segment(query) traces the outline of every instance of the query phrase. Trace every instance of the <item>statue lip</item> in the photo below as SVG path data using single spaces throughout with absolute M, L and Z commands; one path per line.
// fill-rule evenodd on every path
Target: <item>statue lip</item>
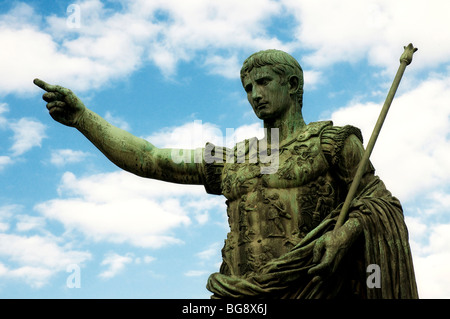
M 259 103 L 256 105 L 256 109 L 259 110 L 267 106 L 268 103 L 266 102 L 262 102 L 264 103 Z

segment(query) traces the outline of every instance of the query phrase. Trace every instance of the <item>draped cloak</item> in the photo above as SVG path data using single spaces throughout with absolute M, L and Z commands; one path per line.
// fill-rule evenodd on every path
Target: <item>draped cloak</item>
M 363 231 L 340 263 L 333 275 L 318 280 L 307 272 L 313 265 L 313 248 L 318 239 L 327 232 L 333 230 L 346 194 L 343 190 L 334 194 L 333 206 L 316 225 L 310 221 L 306 232 L 287 227 L 298 239 L 289 249 L 261 264 L 256 270 L 248 266 L 243 270 L 230 270 L 224 250 L 236 249 L 252 244 L 250 240 L 234 239 L 234 246 L 226 242 L 223 252 L 224 262 L 220 272 L 211 274 L 207 283 L 207 289 L 213 293 L 212 298 L 292 298 L 296 299 L 345 298 L 371 299 L 376 298 L 418 298 L 417 290 L 407 228 L 405 224 L 401 204 L 386 188 L 384 184 L 374 173 L 374 167 L 370 164 L 362 184 L 351 206 L 349 217 L 358 219 Z M 362 137 L 358 129 L 348 126 L 343 128 L 332 126 L 332 122 L 318 122 L 307 125 L 301 132 L 302 144 L 309 145 L 308 154 L 313 154 L 312 150 L 317 149 L 316 156 L 309 160 L 308 168 L 319 171 L 318 176 L 333 176 L 339 181 L 333 184 L 337 192 L 339 188 L 348 189 L 362 153 Z M 206 165 L 206 175 L 209 182 L 205 186 L 208 192 L 214 194 L 224 194 L 229 201 L 237 200 L 232 193 L 224 190 L 224 164 L 215 162 Z M 301 184 L 300 189 L 305 185 L 317 190 L 311 184 L 317 185 L 316 177 Z M 242 229 L 232 227 L 238 222 L 236 218 L 230 223 L 231 233 Z M 328 164 L 322 166 L 314 164 L 324 157 Z M 302 210 L 298 209 L 298 219 L 294 224 L 300 225 Z M 292 212 L 292 219 L 282 218 L 284 225 L 294 219 L 295 212 Z M 238 209 L 234 209 L 229 215 L 242 216 Z M 277 238 L 271 238 L 266 231 L 266 239 L 276 242 Z M 347 165 L 345 173 L 339 172 L 343 165 Z M 346 143 L 350 153 L 342 151 Z M 250 264 L 250 260 L 241 260 L 241 264 Z M 284 171 L 281 157 L 279 170 Z M 298 179 L 294 173 L 289 179 Z M 309 143 L 316 136 L 317 142 Z M 243 257 L 249 259 L 248 255 L 244 253 Z M 304 162 L 297 161 L 297 166 Z M 313 143 L 320 144 L 317 148 Z M 353 157 L 348 160 L 345 156 Z

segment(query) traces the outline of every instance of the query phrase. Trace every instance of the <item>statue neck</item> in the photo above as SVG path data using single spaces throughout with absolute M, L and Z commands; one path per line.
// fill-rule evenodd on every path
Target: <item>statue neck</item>
M 296 133 L 306 125 L 303 118 L 300 107 L 293 107 L 279 118 L 264 120 L 264 128 L 266 128 L 266 135 L 267 141 L 271 141 L 271 128 L 278 128 L 279 142 L 281 145 L 283 141 L 289 140 L 295 137 Z

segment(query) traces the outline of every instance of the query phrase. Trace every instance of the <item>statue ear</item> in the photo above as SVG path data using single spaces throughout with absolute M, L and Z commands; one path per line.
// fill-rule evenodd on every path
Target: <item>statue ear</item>
M 293 94 L 297 93 L 300 88 L 300 83 L 299 78 L 295 75 L 291 75 L 288 80 L 289 89 L 289 93 L 292 94 Z

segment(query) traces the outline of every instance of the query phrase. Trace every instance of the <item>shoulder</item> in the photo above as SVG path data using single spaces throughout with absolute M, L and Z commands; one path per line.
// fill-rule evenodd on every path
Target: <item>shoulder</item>
M 330 163 L 334 165 L 339 161 L 344 149 L 349 150 L 353 150 L 359 153 L 361 152 L 363 141 L 363 137 L 360 129 L 352 125 L 338 126 L 331 125 L 324 128 L 321 134 L 321 143 L 322 149 L 325 155 L 329 160 Z
M 330 125 L 326 127 L 325 128 L 322 133 L 322 137 L 326 139 L 329 139 L 335 142 L 345 141 L 349 136 L 354 135 L 361 141 L 362 144 L 363 140 L 362 134 L 360 129 L 356 127 L 351 125 L 339 126 Z

